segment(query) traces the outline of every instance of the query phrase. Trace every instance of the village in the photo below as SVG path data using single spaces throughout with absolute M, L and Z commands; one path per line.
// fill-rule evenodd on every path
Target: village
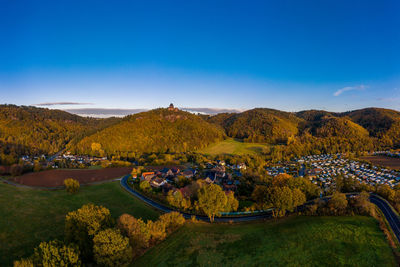
M 302 157 L 286 164 L 267 167 L 268 175 L 275 176 L 281 173 L 287 173 L 297 177 L 306 177 L 315 184 L 320 186 L 325 192 L 335 187 L 334 180 L 336 176 L 342 176 L 345 178 L 352 178 L 362 183 L 368 184 L 373 186 L 386 184 L 393 188 L 396 185 L 400 184 L 400 172 L 398 171 L 382 168 L 366 163 L 348 159 L 341 154 L 324 154 L 320 155 L 313 155 Z
M 348 159 L 342 154 L 323 154 L 305 156 L 291 161 L 272 165 L 268 164 L 265 168 L 269 176 L 274 177 L 279 174 L 285 173 L 297 177 L 306 177 L 313 183 L 319 186 L 325 192 L 335 189 L 335 177 L 340 176 L 344 178 L 351 178 L 363 183 L 374 186 L 386 184 L 393 188 L 400 183 L 400 172 L 385 168 L 381 168 L 368 163 Z M 172 190 L 179 190 L 185 196 L 189 196 L 190 188 L 192 181 L 196 180 L 201 180 L 205 183 L 209 184 L 214 183 L 220 185 L 225 192 L 236 191 L 237 187 L 240 183 L 239 179 L 242 175 L 242 171 L 246 170 L 246 166 L 243 162 L 237 165 L 230 165 L 221 160 L 211 161 L 200 167 L 196 165 L 190 166 L 146 166 L 146 171 L 142 173 L 139 177 L 132 177 L 141 181 L 148 181 L 150 185 L 153 189 L 162 191 L 165 194 Z M 100 165 L 107 161 L 107 157 L 98 157 L 74 155 L 67 152 L 58 154 L 47 158 L 45 156 L 35 157 L 23 156 L 21 159 L 24 163 L 33 166 L 36 161 L 42 164 L 42 168 L 79 168 Z M 377 151 L 370 154 L 378 156 L 398 157 L 399 153 L 387 151 Z
M 246 166 L 243 162 L 237 165 L 230 165 L 218 160 L 218 161 L 206 163 L 204 168 L 199 168 L 199 166 L 188 167 L 182 166 L 174 166 L 170 167 L 162 166 L 145 166 L 146 171 L 145 171 L 138 175 L 132 174 L 133 180 L 138 182 L 147 181 L 153 189 L 154 191 L 158 191 L 166 194 L 170 191 L 180 191 L 184 197 L 191 197 L 193 193 L 191 189 L 193 182 L 199 181 L 200 183 L 209 184 L 219 184 L 225 192 L 236 191 L 238 185 L 240 184 L 239 179 L 242 175 L 241 171 L 246 170 Z

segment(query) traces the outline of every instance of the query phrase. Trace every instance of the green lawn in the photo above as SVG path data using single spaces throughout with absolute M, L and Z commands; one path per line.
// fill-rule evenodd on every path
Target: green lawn
M 128 213 L 145 219 L 157 219 L 158 213 L 141 202 L 132 196 L 119 186 L 119 182 L 111 182 L 102 184 L 87 186 L 83 186 L 78 194 L 74 195 L 70 195 L 63 190 L 49 191 L 20 188 L 0 183 L 0 266 L 6 266 L 12 264 L 12 261 L 21 257 L 29 256 L 33 252 L 33 248 L 38 245 L 41 241 L 47 241 L 55 238 L 62 239 L 64 230 L 64 219 L 67 212 L 80 208 L 83 204 L 92 203 L 108 207 L 115 218 L 124 213 Z
M 241 155 L 248 154 L 252 155 L 261 153 L 263 150 L 263 148 L 269 146 L 268 144 L 256 143 L 246 143 L 236 139 L 229 138 L 225 140 L 218 142 L 198 151 L 198 152 L 211 155 L 226 154 Z
M 377 222 L 371 217 L 355 216 L 357 217 L 294 217 L 278 221 L 273 221 L 233 225 L 188 224 L 173 234 L 162 243 L 150 250 L 135 262 L 133 266 L 396 266 L 395 260 L 390 247 L 379 227 Z

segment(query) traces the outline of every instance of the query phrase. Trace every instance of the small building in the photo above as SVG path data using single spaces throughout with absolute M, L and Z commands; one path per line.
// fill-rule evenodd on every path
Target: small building
M 149 182 L 150 182 L 151 179 L 155 177 L 155 173 L 153 172 L 143 172 L 141 178 L 142 181 L 145 180 Z
M 150 181 L 150 185 L 153 187 L 158 188 L 162 186 L 167 183 L 166 180 L 165 180 L 161 178 L 155 178 Z

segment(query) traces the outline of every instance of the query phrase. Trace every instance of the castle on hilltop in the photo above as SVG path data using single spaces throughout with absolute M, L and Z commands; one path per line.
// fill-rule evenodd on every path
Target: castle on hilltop
M 173 104 L 174 103 L 171 103 L 168 108 L 168 111 L 178 111 L 178 108 L 175 108 Z

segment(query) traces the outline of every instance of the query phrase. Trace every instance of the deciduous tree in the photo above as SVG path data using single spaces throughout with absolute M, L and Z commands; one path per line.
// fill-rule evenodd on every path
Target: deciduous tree
M 129 238 L 130 244 L 133 249 L 133 254 L 138 255 L 145 249 L 149 247 L 150 233 L 148 226 L 142 219 L 138 219 L 128 214 L 124 214 L 119 217 L 117 225 L 123 234 L 124 234 Z
M 347 208 L 348 202 L 345 194 L 341 193 L 336 191 L 328 202 L 328 206 L 331 212 L 335 213 L 336 214 L 343 214 Z
M 222 191 L 221 187 L 215 184 L 210 184 L 199 189 L 198 194 L 198 200 L 197 204 L 198 208 L 202 211 L 209 217 L 211 222 L 214 222 L 215 215 L 219 215 L 227 209 L 227 198 L 226 194 Z
M 65 228 L 65 236 L 67 241 L 75 243 L 79 246 L 83 259 L 90 260 L 92 256 L 93 238 L 98 232 L 107 228 L 111 227 L 113 221 L 109 210 L 102 206 L 96 206 L 92 204 L 88 204 L 81 207 L 81 208 L 75 211 L 70 212 L 66 215 Z
M 64 184 L 67 192 L 72 193 L 77 193 L 79 191 L 80 185 L 79 181 L 76 180 L 71 178 L 69 178 L 64 180 Z
M 99 266 L 126 266 L 130 264 L 133 258 L 131 245 L 130 247 L 129 243 L 129 239 L 121 235 L 120 231 L 117 229 L 113 229 L 109 228 L 101 231 L 96 234 L 93 239 L 93 250 L 94 258 L 96 262 Z
M 36 266 L 58 266 L 62 267 L 77 266 L 81 266 L 80 254 L 79 250 L 77 246 L 72 244 L 67 245 L 57 240 L 47 242 L 43 242 L 35 249 L 33 257 L 33 261 Z

